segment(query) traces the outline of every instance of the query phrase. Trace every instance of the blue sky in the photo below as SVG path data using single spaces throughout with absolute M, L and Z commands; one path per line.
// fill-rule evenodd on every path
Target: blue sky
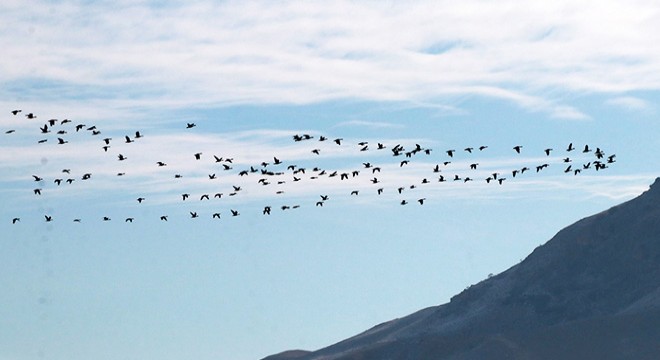
M 85 2 L 5 1 L 0 7 L 0 96 L 0 197 L 0 359 L 58 359 L 255 359 L 291 348 L 316 349 L 355 334 L 381 322 L 445 302 L 466 287 L 515 264 L 566 225 L 638 195 L 659 175 L 657 91 L 660 87 L 659 6 L 650 1 L 552 2 L 483 1 L 382 3 L 378 2 Z M 565 174 L 568 156 L 574 169 L 595 159 L 593 153 L 581 153 L 585 143 L 616 157 L 606 170 Z M 403 167 L 390 149 L 399 143 L 409 151 L 417 145 L 433 151 L 416 155 Z M 285 173 L 260 186 L 258 173 L 240 177 L 239 171 L 259 167 L 269 161 L 266 168 Z M 313 173 L 314 167 L 360 175 L 343 180 Z M 72 120 L 41 135 L 39 128 L 50 118 Z M 494 171 L 507 178 L 502 185 L 484 181 Z M 213 155 L 233 160 L 228 171 L 215 162 Z M 77 124 L 97 127 L 101 134 L 73 130 Z M 137 130 L 145 136 L 127 145 L 123 139 Z M 513 179 L 511 171 L 525 166 L 533 170 Z M 315 138 L 295 143 L 294 134 L 310 134 Z M 75 178 L 73 184 L 54 185 L 56 178 Z M 307 168 L 305 173 L 292 174 L 287 165 Z M 379 174 L 362 165 L 367 162 L 383 168 Z M 112 138 L 107 153 L 101 148 L 105 137 Z M 265 205 L 273 207 L 271 216 L 261 214 Z M 455 175 L 475 181 L 451 181 Z M 321 194 L 330 196 L 320 208 Z M 457 149 L 452 159 L 444 151 Z M 565 152 L 571 142 L 578 150 Z M 440 174 L 451 180 L 436 182 Z M 550 164 L 537 173 L 535 166 Z M 32 174 L 45 179 L 34 183 Z

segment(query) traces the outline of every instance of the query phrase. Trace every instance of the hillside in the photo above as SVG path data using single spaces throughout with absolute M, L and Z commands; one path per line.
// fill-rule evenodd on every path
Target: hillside
M 588 358 L 611 359 L 656 359 L 660 353 L 660 177 L 646 192 L 634 199 L 579 221 L 558 232 L 550 241 L 534 250 L 525 260 L 498 275 L 474 285 L 452 298 L 449 303 L 421 310 L 408 316 L 381 324 L 349 339 L 313 352 L 296 351 L 270 356 L 267 360 L 300 359 L 448 359 L 457 360 L 480 359 L 580 359 Z

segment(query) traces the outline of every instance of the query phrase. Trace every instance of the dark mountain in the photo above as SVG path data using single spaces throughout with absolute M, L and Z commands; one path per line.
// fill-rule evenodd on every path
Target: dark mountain
M 660 359 L 660 177 L 647 191 L 634 199 L 593 216 L 581 220 L 557 233 L 550 241 L 534 250 L 525 260 L 502 273 L 474 285 L 452 298 L 449 303 L 424 309 L 405 317 L 387 322 L 341 342 L 313 352 L 295 351 L 272 356 L 267 360 L 356 359 L 366 360 L 403 359 L 449 359 L 454 360 L 501 359 Z

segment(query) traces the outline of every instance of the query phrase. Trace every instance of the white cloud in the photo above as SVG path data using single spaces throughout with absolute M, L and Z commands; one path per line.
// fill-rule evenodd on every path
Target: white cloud
M 636 97 L 628 96 L 624 96 L 620 97 L 609 99 L 606 103 L 613 106 L 620 107 L 627 110 L 636 111 L 642 111 L 649 110 L 650 106 L 648 102 L 642 99 Z
M 526 109 L 561 118 L 585 118 L 589 116 L 560 99 L 553 97 L 552 93 L 618 92 L 660 88 L 660 50 L 654 45 L 660 40 L 658 4 L 651 1 L 605 1 L 597 2 L 525 2 L 509 1 L 490 3 L 478 1 L 385 3 L 340 1 L 331 3 L 267 2 L 263 1 L 150 5 L 146 1 L 92 4 L 33 2 L 3 3 L 0 9 L 3 55 L 0 59 L 0 77 L 7 102 L 37 98 L 55 103 L 66 96 L 108 101 L 125 109 L 143 106 L 169 108 L 244 103 L 307 103 L 336 99 L 353 99 L 420 103 L 440 101 L 441 106 L 453 107 L 452 98 L 473 95 L 505 98 Z M 35 84 L 48 84 L 51 89 L 36 89 Z

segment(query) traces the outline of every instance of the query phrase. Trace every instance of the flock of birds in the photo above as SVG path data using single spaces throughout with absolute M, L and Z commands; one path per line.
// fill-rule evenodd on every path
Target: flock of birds
M 342 138 L 330 138 L 320 135 L 296 134 L 291 136 L 294 143 L 314 144 L 307 148 L 312 158 L 321 156 L 328 146 L 352 146 L 355 151 L 361 153 L 376 151 L 389 155 L 392 160 L 380 165 L 365 161 L 357 168 L 349 170 L 332 170 L 318 166 L 310 167 L 300 166 L 272 156 L 258 164 L 247 165 L 243 168 L 233 168 L 242 163 L 231 156 L 206 155 L 202 151 L 190 154 L 190 161 L 205 161 L 209 158 L 222 175 L 217 172 L 208 174 L 208 179 L 231 178 L 234 184 L 224 191 L 197 194 L 193 195 L 188 192 L 179 193 L 180 201 L 188 204 L 192 201 L 208 201 L 241 195 L 246 186 L 269 186 L 275 189 L 274 195 L 284 195 L 283 184 L 324 178 L 342 181 L 364 177 L 367 172 L 367 189 L 361 187 L 348 190 L 346 196 L 356 196 L 365 191 L 372 191 L 376 194 L 392 193 L 406 198 L 396 200 L 402 205 L 415 204 L 423 205 L 428 198 L 418 196 L 411 198 L 406 196 L 410 190 L 432 183 L 454 182 L 458 183 L 481 182 L 497 185 L 502 185 L 509 181 L 543 171 L 556 162 L 562 164 L 563 173 L 576 176 L 584 172 L 605 170 L 616 161 L 616 154 L 606 154 L 601 148 L 588 145 L 575 146 L 572 142 L 558 151 L 564 153 L 554 163 L 551 154 L 557 153 L 553 148 L 545 148 L 542 155 L 549 161 L 499 171 L 489 172 L 484 176 L 480 163 L 467 161 L 465 168 L 457 169 L 450 164 L 462 153 L 470 159 L 471 154 L 488 151 L 488 145 L 438 151 L 444 158 L 428 168 L 428 175 L 411 184 L 384 185 L 380 174 L 383 169 L 405 168 L 419 156 L 429 156 L 436 153 L 431 149 L 417 144 L 411 147 L 405 147 L 400 144 L 392 145 L 378 142 L 374 144 L 366 141 L 350 144 Z M 58 146 L 73 146 L 70 133 L 85 133 L 98 138 L 100 152 L 116 156 L 118 162 L 130 161 L 126 153 L 114 152 L 113 146 L 119 141 L 124 144 L 138 143 L 144 136 L 141 131 L 133 131 L 119 140 L 104 136 L 96 126 L 76 123 L 69 119 L 50 119 L 40 124 L 37 144 L 54 143 Z M 47 178 L 38 174 L 25 175 L 37 186 L 32 186 L 31 192 L 36 196 L 42 195 L 50 182 L 52 188 L 71 185 L 78 182 L 92 182 L 95 175 L 90 172 L 74 173 L 70 168 L 63 168 L 59 176 Z M 300 204 L 264 205 L 259 212 L 267 216 L 277 209 L 283 211 L 301 208 Z M 310 206 L 321 207 L 331 199 L 329 194 L 319 194 L 318 198 L 311 202 Z M 147 202 L 150 194 L 146 193 L 134 199 L 136 206 Z M 154 168 L 168 167 L 167 159 L 153 160 Z M 521 154 L 525 151 L 521 144 L 510 147 L 513 154 Z M 212 211 L 205 216 L 220 220 L 224 214 L 218 211 Z M 40 121 L 35 113 L 24 113 L 25 118 L 30 121 Z M 43 221 L 50 223 L 57 220 L 52 214 L 43 214 Z M 182 128 L 191 131 L 198 126 L 194 123 L 186 123 Z M 233 218 L 241 214 L 238 209 L 230 208 L 229 213 Z M 189 211 L 190 218 L 195 219 L 203 215 L 197 211 Z M 168 221 L 169 214 L 158 214 L 160 221 Z M 20 116 L 24 112 L 19 109 L 11 111 L 12 116 Z M 21 222 L 21 216 L 11 218 L 13 225 Z M 135 217 L 124 217 L 123 221 L 129 223 L 136 221 Z M 16 133 L 15 128 L 4 131 L 7 136 Z M 184 175 L 175 172 L 172 177 L 182 179 Z M 110 216 L 103 216 L 100 221 L 111 221 Z M 67 221 L 81 222 L 82 218 L 74 218 Z M 126 172 L 117 172 L 115 176 L 126 176 Z M 255 179 L 246 183 L 244 179 Z M 572 154 L 582 154 L 579 158 Z

